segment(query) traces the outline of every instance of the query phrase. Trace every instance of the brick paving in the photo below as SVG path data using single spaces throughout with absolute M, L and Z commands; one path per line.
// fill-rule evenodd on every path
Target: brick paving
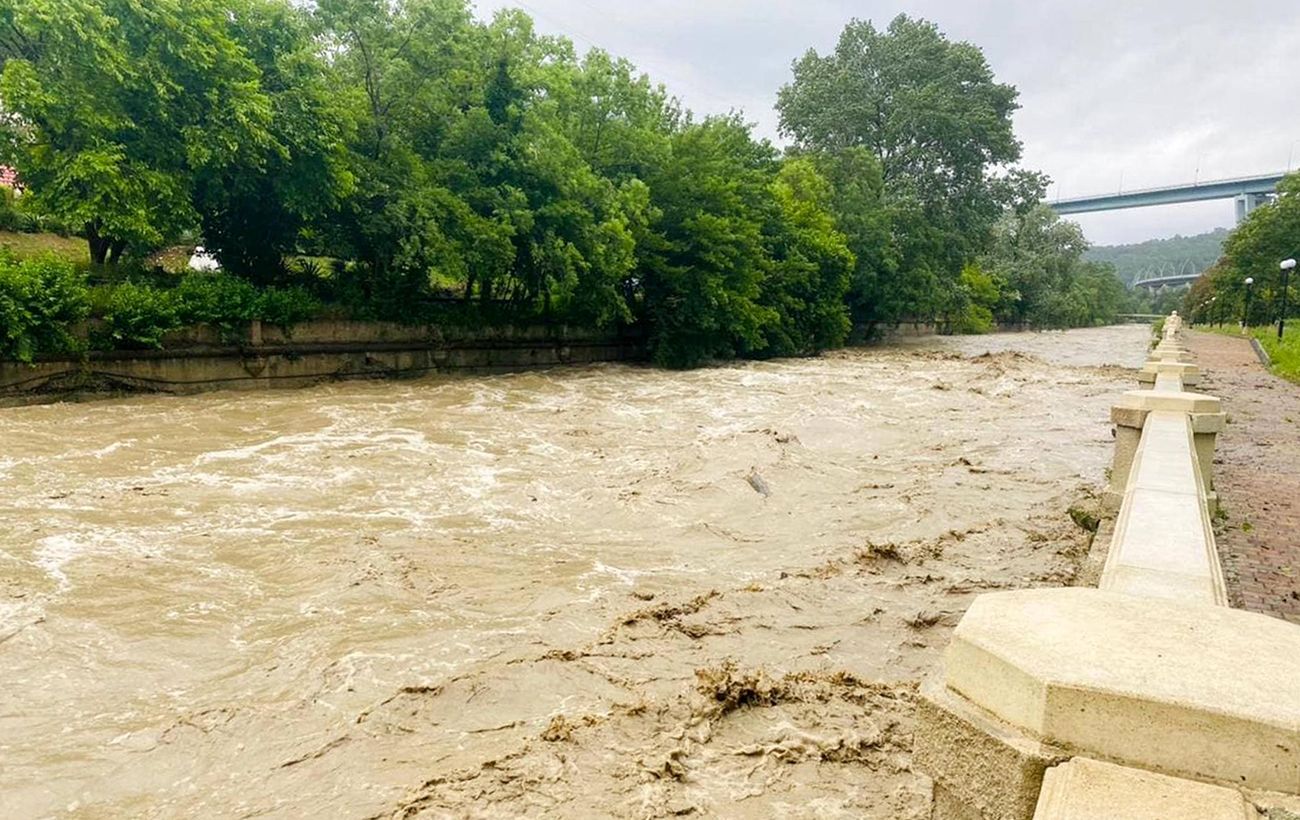
M 1218 545 L 1232 606 L 1263 613 L 1300 624 L 1300 387 L 1270 374 L 1259 362 L 1248 340 L 1205 333 L 1189 333 L 1187 342 L 1204 374 L 1198 391 L 1222 397 L 1230 422 L 1224 435 L 1220 436 L 1216 461 L 1216 486 L 1228 518 L 1219 525 Z

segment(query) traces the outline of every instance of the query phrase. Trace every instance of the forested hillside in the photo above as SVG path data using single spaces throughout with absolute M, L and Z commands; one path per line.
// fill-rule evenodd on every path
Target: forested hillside
M 1223 255 L 1223 244 L 1230 234 L 1229 229 L 1224 228 L 1207 233 L 1189 237 L 1179 236 L 1134 244 L 1092 247 L 1085 255 L 1088 260 L 1112 265 L 1116 273 L 1126 284 L 1130 284 L 1147 273 L 1200 273 L 1210 268 Z

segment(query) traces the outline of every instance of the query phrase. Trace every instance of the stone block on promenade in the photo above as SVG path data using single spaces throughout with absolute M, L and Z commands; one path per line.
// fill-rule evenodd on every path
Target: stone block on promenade
M 1155 347 L 1151 355 L 1151 360 L 1173 362 L 1192 363 L 1196 360 L 1184 345 L 1177 341 L 1165 340 Z
M 1213 499 L 1213 458 L 1216 436 L 1223 428 L 1226 417 L 1223 412 L 1221 399 L 1198 393 L 1155 390 L 1128 391 L 1112 409 L 1111 419 L 1115 427 L 1116 443 L 1105 504 L 1109 511 L 1117 512 L 1127 489 L 1132 468 L 1147 418 L 1152 411 L 1169 410 L 1188 414 L 1191 420 L 1196 448 L 1207 497 Z
M 1238 790 L 1153 773 L 1081 757 L 1047 771 L 1034 820 L 1139 820 L 1146 818 L 1165 820 L 1256 820 L 1256 811 Z
M 1185 385 L 1190 387 L 1199 382 L 1201 372 L 1199 366 L 1189 363 L 1171 361 L 1155 360 L 1146 362 L 1139 376 L 1149 376 L 1152 383 L 1156 375 L 1171 374 L 1179 376 Z
M 1137 597 L 1088 588 L 1002 592 L 977 599 L 955 632 L 945 658 L 944 685 L 967 702 L 1045 745 L 1177 777 L 1291 794 L 1300 793 L 1300 627 L 1268 617 L 1225 608 Z M 917 732 L 930 731 L 928 721 Z

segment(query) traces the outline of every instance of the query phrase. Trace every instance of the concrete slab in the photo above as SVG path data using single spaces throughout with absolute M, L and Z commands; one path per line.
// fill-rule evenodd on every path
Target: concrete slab
M 1076 753 L 1115 761 L 1179 777 L 1289 793 L 1300 793 L 1300 626 L 1242 611 L 1086 589 L 1003 592 L 978 598 L 957 629 L 946 655 L 945 685 L 977 707 L 1044 742 Z
M 1200 473 L 1201 464 L 1189 414 L 1162 410 L 1148 413 L 1123 491 L 1123 498 L 1100 581 L 1101 588 L 1122 593 L 1226 606 L 1227 595 L 1206 502 L 1207 488 Z
M 1218 397 L 1198 393 L 1155 390 L 1150 391 L 1136 390 L 1126 392 L 1115 406 L 1125 409 L 1153 411 L 1158 410 L 1170 410 L 1188 413 L 1205 414 L 1216 414 L 1222 412 L 1222 402 Z
M 1033 820 L 1139 820 L 1146 818 L 1165 820 L 1255 820 L 1257 813 L 1239 791 L 1124 767 L 1085 758 L 1075 758 L 1070 762 L 1047 771 Z

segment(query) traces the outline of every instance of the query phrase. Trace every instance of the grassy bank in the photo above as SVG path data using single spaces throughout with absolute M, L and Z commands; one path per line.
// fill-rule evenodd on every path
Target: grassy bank
M 1255 329 L 1254 334 L 1271 358 L 1273 365 L 1273 370 L 1276 374 L 1296 383 L 1300 383 L 1300 319 L 1288 320 L 1285 338 L 1279 341 L 1275 327 Z
M 90 263 L 88 247 L 85 240 L 77 237 L 66 237 L 48 233 L 23 233 L 7 231 L 0 231 L 0 248 L 6 248 L 16 259 L 27 259 L 50 253 L 79 267 L 88 267 Z

